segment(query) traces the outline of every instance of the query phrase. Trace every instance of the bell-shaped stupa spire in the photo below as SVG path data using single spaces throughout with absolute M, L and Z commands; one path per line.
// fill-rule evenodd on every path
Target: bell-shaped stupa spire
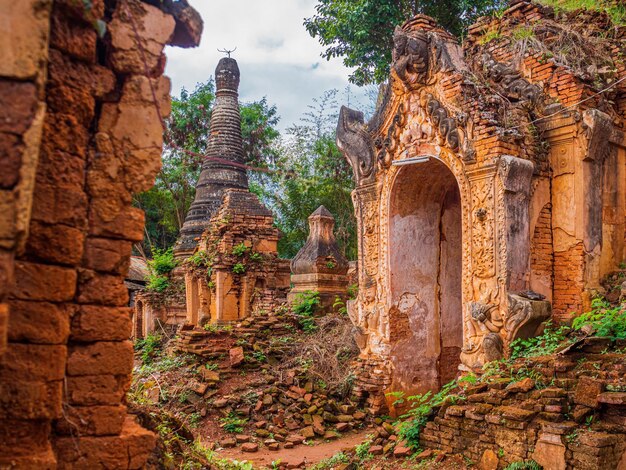
M 189 210 L 174 249 L 176 257 L 185 258 L 192 254 L 203 231 L 207 228 L 210 218 L 219 208 L 224 190 L 229 188 L 248 189 L 248 182 L 246 170 L 242 165 L 244 161 L 238 94 L 240 74 L 237 62 L 228 56 L 220 60 L 215 71 L 216 97 L 210 121 L 210 135 L 207 152 L 208 158 L 204 161 L 197 185 L 195 198 Z

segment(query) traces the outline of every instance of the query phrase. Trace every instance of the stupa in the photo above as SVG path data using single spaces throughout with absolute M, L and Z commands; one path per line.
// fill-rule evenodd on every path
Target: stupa
M 210 219 L 218 210 L 225 190 L 230 188 L 248 190 L 248 181 L 244 161 L 238 95 L 238 88 L 240 80 L 240 73 L 236 60 L 226 56 L 220 60 L 215 70 L 216 96 L 210 122 L 210 136 L 207 153 L 197 185 L 195 198 L 189 210 L 174 249 L 175 256 L 180 259 L 186 258 L 193 253 L 203 232 L 208 226 Z

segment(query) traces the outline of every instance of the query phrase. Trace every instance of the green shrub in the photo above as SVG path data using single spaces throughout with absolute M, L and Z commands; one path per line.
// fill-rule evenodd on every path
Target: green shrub
M 341 315 L 347 315 L 348 312 L 346 304 L 339 296 L 336 296 L 333 305 L 333 309 L 338 313 Z
M 241 257 L 245 255 L 245 254 L 249 249 L 243 242 L 233 247 L 232 254 L 238 257 Z
M 419 450 L 419 436 L 423 428 L 427 422 L 435 407 L 441 406 L 445 401 L 450 399 L 454 400 L 459 397 L 450 393 L 457 387 L 457 381 L 452 381 L 442 387 L 440 391 L 434 394 L 430 391 L 424 394 L 407 397 L 407 401 L 411 404 L 410 410 L 399 418 L 404 421 L 396 423 L 399 437 L 406 442 L 408 447 L 415 451 Z M 401 398 L 395 402 L 401 404 L 404 400 Z M 401 397 L 401 393 L 392 395 Z
M 577 317 L 573 322 L 573 329 L 578 330 L 588 325 L 592 327 L 597 336 L 615 339 L 626 339 L 626 302 L 614 307 L 604 299 L 597 298 L 592 301 L 592 310 Z
M 174 257 L 172 248 L 171 247 L 166 250 L 161 250 L 156 247 L 153 251 L 153 259 L 148 261 L 148 265 L 149 273 L 146 279 L 147 282 L 146 289 L 155 292 L 164 292 L 169 286 L 168 274 L 176 267 L 177 263 Z
M 173 248 L 171 247 L 166 250 L 161 250 L 156 247 L 153 251 L 153 259 L 148 262 L 148 266 L 150 270 L 153 274 L 160 275 L 164 275 L 170 273 L 177 265 L 177 261 L 174 259 Z
M 186 261 L 187 263 L 192 264 L 197 267 L 204 267 L 209 266 L 212 262 L 212 260 L 208 253 L 204 250 L 199 250 L 190 256 Z
M 354 300 L 357 298 L 358 294 L 358 284 L 356 283 L 348 286 L 347 289 L 348 299 L 350 300 Z
M 134 347 L 136 351 L 141 352 L 141 356 L 142 360 L 145 364 L 150 364 L 153 360 L 155 356 L 159 353 L 162 343 L 162 337 L 159 335 L 151 333 L 144 338 L 136 340 Z
M 308 291 L 297 295 L 296 299 L 292 306 L 292 311 L 299 317 L 298 322 L 301 328 L 306 332 L 316 331 L 317 327 L 313 317 L 319 308 L 321 303 L 319 295 L 319 292 L 313 291 Z
M 243 433 L 243 428 L 248 420 L 240 417 L 235 413 L 231 411 L 228 415 L 220 419 L 220 426 L 226 431 L 232 433 Z
M 169 279 L 165 276 L 156 276 L 150 275 L 146 287 L 147 290 L 155 292 L 164 292 L 169 286 Z
M 504 470 L 542 470 L 543 467 L 533 460 L 526 460 L 522 461 L 514 462 L 508 465 Z
M 263 258 L 262 254 L 257 252 L 252 252 L 249 257 L 250 260 L 254 262 L 258 262 L 262 260 Z
M 567 326 L 561 326 L 557 328 L 552 328 L 551 321 L 546 322 L 544 331 L 542 335 L 526 339 L 519 338 L 512 342 L 510 346 L 511 353 L 509 358 L 512 360 L 522 357 L 532 357 L 553 354 L 566 339 L 568 333 L 572 330 Z
M 267 361 L 267 356 L 261 351 L 254 351 L 252 355 L 254 358 L 255 359 L 260 362 L 264 362 Z
M 235 274 L 242 274 L 246 272 L 246 266 L 242 263 L 237 263 L 233 266 L 232 271 Z

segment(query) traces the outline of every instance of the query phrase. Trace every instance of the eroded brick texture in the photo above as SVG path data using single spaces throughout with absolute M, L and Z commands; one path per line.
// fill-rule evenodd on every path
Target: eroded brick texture
M 505 468 L 513 462 L 532 459 L 547 469 L 571 469 L 590 470 L 619 468 L 626 449 L 625 405 L 626 393 L 613 391 L 626 371 L 623 354 L 599 354 L 608 342 L 600 340 L 582 346 L 575 352 L 557 356 L 548 356 L 534 360 L 533 379 L 527 377 L 515 382 L 497 378 L 488 383 L 468 386 L 465 392 L 467 399 L 457 403 L 449 401 L 439 409 L 433 421 L 428 422 L 420 436 L 420 442 L 423 447 L 461 454 L 479 464 L 479 468 Z M 513 369 L 525 369 L 526 365 L 517 364 Z
M 0 68 L 0 141 L 8 158 L 0 158 L 0 211 L 5 219 L 0 224 L 0 305 L 0 468 L 141 468 L 154 444 L 154 435 L 138 426 L 126 411 L 125 393 L 129 385 L 133 359 L 128 293 L 123 283 L 133 242 L 142 239 L 143 213 L 131 206 L 132 194 L 149 189 L 160 166 L 162 128 L 156 106 L 163 117 L 169 113 L 169 80 L 161 76 L 164 62 L 163 48 L 174 36 L 176 21 L 173 15 L 139 1 L 120 2 L 93 0 L 91 9 L 85 9 L 82 2 L 33 0 L 6 5 L 16 37 L 24 42 L 10 45 L 16 70 L 6 70 L 6 62 Z M 107 19 L 106 36 L 99 38 L 93 23 L 100 18 Z M 145 64 L 139 53 L 133 23 L 145 47 Z M 41 141 L 36 137 L 38 116 L 41 122 Z M 158 103 L 154 103 L 150 82 L 155 86 Z M 1 78 L 12 73 L 19 81 Z M 1 338 L 8 337 L 6 348 Z

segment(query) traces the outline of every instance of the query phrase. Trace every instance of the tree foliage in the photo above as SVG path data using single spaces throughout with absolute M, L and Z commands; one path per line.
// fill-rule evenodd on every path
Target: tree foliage
M 418 13 L 426 14 L 435 18 L 441 26 L 458 36 L 479 16 L 495 11 L 505 4 L 505 0 L 318 0 L 315 16 L 305 19 L 304 24 L 311 36 L 316 37 L 326 49 L 321 56 L 325 58 L 342 57 L 346 67 L 356 67 L 350 78 L 350 82 L 360 85 L 383 82 L 387 79 L 392 49 L 394 28 Z
M 276 223 L 283 234 L 279 242 L 279 254 L 283 257 L 292 258 L 305 242 L 308 235 L 308 216 L 322 204 L 335 216 L 335 233 L 339 246 L 349 259 L 355 259 L 357 254 L 356 241 L 356 221 L 350 193 L 354 187 L 352 170 L 335 144 L 335 129 L 338 113 L 337 96 L 339 92 L 334 89 L 326 92 L 311 105 L 299 123 L 289 128 L 278 149 L 275 167 L 281 171 L 265 179 L 262 184 L 252 188 L 274 212 Z

